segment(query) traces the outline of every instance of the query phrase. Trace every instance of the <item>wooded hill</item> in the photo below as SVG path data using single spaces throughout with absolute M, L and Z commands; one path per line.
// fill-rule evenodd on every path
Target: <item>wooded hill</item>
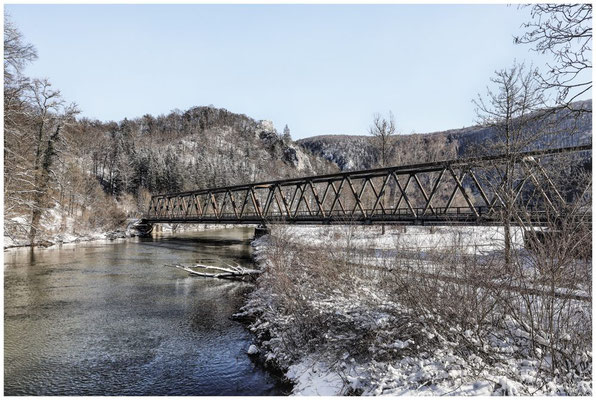
M 389 165 L 404 165 L 478 155 L 478 146 L 485 146 L 495 139 L 496 133 L 494 128 L 483 126 L 472 126 L 463 128 L 423 134 L 396 135 L 392 137 L 392 143 L 389 153 Z M 357 170 L 378 167 L 380 154 L 371 136 L 357 135 L 321 135 L 298 140 L 298 144 L 313 153 L 335 163 L 342 170 Z M 538 141 L 532 143 L 532 147 L 525 150 L 549 147 L 563 147 L 591 143 L 592 137 L 592 113 L 572 113 L 568 110 L 559 110 L 554 112 L 538 125 L 530 128 L 537 131 L 547 125 L 552 134 L 546 134 Z M 573 108 L 585 110 L 592 110 L 591 100 L 581 101 L 572 104 Z
M 41 230 L 55 232 L 65 230 L 114 229 L 120 226 L 127 217 L 140 217 L 147 206 L 150 194 L 173 192 L 289 177 L 328 173 L 339 170 L 334 164 L 305 150 L 278 133 L 271 122 L 255 120 L 243 115 L 212 107 L 195 107 L 183 112 L 177 111 L 157 117 L 146 115 L 140 118 L 107 123 L 85 119 L 70 120 L 61 133 L 63 140 L 55 144 L 61 149 L 50 157 L 53 161 L 49 167 L 51 177 L 46 195 L 40 206 L 43 211 L 39 222 Z M 6 186 L 8 206 L 5 211 L 7 233 L 22 237 L 29 229 L 29 197 L 18 195 L 18 182 L 6 175 Z M 5 144 L 30 162 L 30 169 L 35 170 L 32 147 L 22 148 L 8 135 Z M 15 166 L 9 161 L 5 166 L 7 174 Z M 44 135 L 43 144 L 47 148 L 50 137 Z M 33 127 L 41 122 L 31 121 Z M 40 185 L 32 180 L 30 186 Z
M 74 128 L 79 137 L 83 138 L 89 164 L 87 168 L 100 182 L 107 193 L 116 197 L 126 194 L 138 196 L 144 192 L 155 193 L 172 192 L 231 185 L 270 179 L 331 172 L 337 169 L 332 163 L 306 152 L 290 140 L 281 137 L 271 122 L 254 120 L 244 115 L 212 107 L 195 107 L 183 112 L 175 111 L 163 116 L 155 117 L 148 115 L 132 120 L 126 119 L 118 123 L 103 123 L 96 121 L 81 120 Z
M 114 122 L 101 122 L 78 117 L 79 109 L 74 103 L 69 104 L 47 79 L 34 79 L 23 74 L 26 66 L 37 59 L 35 47 L 27 42 L 10 20 L 5 17 L 4 34 L 4 199 L 5 235 L 15 244 L 35 243 L 60 234 L 75 236 L 121 228 L 127 217 L 140 217 L 147 207 L 150 194 L 172 192 L 288 177 L 334 172 L 339 169 L 332 163 L 314 155 L 292 142 L 288 128 L 280 135 L 271 122 L 261 121 L 211 106 L 191 108 L 185 111 L 173 111 L 166 115 L 141 117 Z

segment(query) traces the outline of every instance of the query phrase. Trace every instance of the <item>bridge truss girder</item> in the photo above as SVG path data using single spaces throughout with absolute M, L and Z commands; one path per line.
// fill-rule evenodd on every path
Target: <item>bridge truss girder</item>
M 499 155 L 375 169 L 273 181 L 153 196 L 144 220 L 148 222 L 264 224 L 275 223 L 320 224 L 494 224 L 503 221 L 503 214 L 514 206 L 525 211 L 524 220 L 509 214 L 513 223 L 520 224 L 526 223 L 541 224 L 568 211 L 569 200 L 564 177 L 553 177 L 566 165 L 571 165 L 588 152 L 591 160 L 591 145 L 569 148 L 544 150 L 508 155 Z M 570 157 L 574 159 L 565 164 Z

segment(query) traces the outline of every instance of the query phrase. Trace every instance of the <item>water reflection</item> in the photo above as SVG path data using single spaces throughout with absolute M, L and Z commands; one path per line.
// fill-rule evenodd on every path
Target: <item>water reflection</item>
M 181 234 L 107 244 L 90 243 L 50 250 L 14 251 L 5 253 L 5 354 L 5 395 L 249 395 L 282 394 L 274 379 L 248 359 L 245 352 L 250 342 L 250 335 L 241 325 L 228 319 L 242 304 L 243 297 L 251 288 L 250 284 L 189 277 L 185 272 L 163 265 L 178 263 L 212 262 L 250 264 L 250 249 L 246 229 L 210 234 Z

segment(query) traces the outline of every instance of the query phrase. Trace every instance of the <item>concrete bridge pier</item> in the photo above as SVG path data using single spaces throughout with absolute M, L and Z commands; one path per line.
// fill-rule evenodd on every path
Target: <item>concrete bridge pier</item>
M 130 225 L 130 228 L 135 229 L 139 236 L 150 236 L 154 228 L 154 225 L 144 220 L 140 220 Z
M 264 235 L 270 234 L 270 229 L 265 225 L 262 224 L 256 227 L 255 228 L 254 237 L 256 238 L 260 237 Z

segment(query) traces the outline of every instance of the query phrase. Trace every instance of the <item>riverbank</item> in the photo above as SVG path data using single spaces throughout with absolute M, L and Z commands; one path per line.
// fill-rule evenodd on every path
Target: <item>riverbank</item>
M 74 216 L 64 216 L 59 209 L 53 208 L 44 213 L 35 239 L 35 246 L 43 248 L 58 246 L 64 244 L 102 240 L 122 239 L 135 236 L 136 232 L 129 231 L 126 226 L 129 220 L 110 223 L 97 223 L 93 225 L 80 221 Z M 5 220 L 3 242 L 4 249 L 31 247 L 32 243 L 29 238 L 30 224 L 29 218 L 25 216 L 18 216 Z
M 112 231 L 108 232 L 94 233 L 80 235 L 76 234 L 60 234 L 53 236 L 47 236 L 42 238 L 36 243 L 36 247 L 50 248 L 55 246 L 59 246 L 65 244 L 104 240 L 108 240 L 123 239 L 135 236 L 124 231 Z M 31 242 L 27 239 L 14 239 L 8 236 L 4 236 L 3 246 L 5 250 L 31 247 Z
M 107 240 L 124 239 L 139 235 L 135 231 L 126 229 L 123 225 L 120 229 L 96 232 L 71 232 L 63 232 L 55 233 L 60 229 L 56 228 L 52 229 L 42 235 L 40 239 L 36 241 L 36 247 L 48 248 L 65 244 L 84 242 Z M 231 229 L 238 228 L 238 225 L 228 224 L 224 225 L 210 224 L 160 224 L 159 233 L 194 232 L 200 232 L 212 230 Z M 4 250 L 29 247 L 31 244 L 24 231 L 22 235 L 4 236 L 3 244 Z
M 254 257 L 263 272 L 238 317 L 250 320 L 249 328 L 255 336 L 255 347 L 251 349 L 268 365 L 283 371 L 294 384 L 293 394 L 308 395 L 446 395 L 588 395 L 592 394 L 591 371 L 591 302 L 556 299 L 556 307 L 573 315 L 573 321 L 558 321 L 557 341 L 538 327 L 539 321 L 528 320 L 512 311 L 522 312 L 525 300 L 537 314 L 544 311 L 539 295 L 515 294 L 488 286 L 479 288 L 468 283 L 491 274 L 492 279 L 501 279 L 502 275 L 495 273 L 499 257 L 491 257 L 491 250 L 497 251 L 500 243 L 490 232 L 445 230 L 431 232 L 426 228 L 408 228 L 415 235 L 394 231 L 379 237 L 380 228 L 323 230 L 316 228 L 278 227 L 269 235 L 253 241 Z M 466 243 L 455 252 L 433 251 L 428 248 L 437 247 L 437 237 L 449 245 L 455 240 Z M 437 273 L 439 261 L 447 264 L 453 277 L 470 279 L 458 282 Z M 493 249 L 483 246 L 482 259 L 477 254 L 483 238 L 492 241 Z M 428 245 L 415 256 L 402 256 L 413 252 L 413 243 Z M 553 349 L 557 352 L 570 352 L 564 365 L 559 355 L 552 356 Z M 374 268 L 370 268 L 370 260 L 375 258 Z M 391 248 L 396 254 L 386 255 Z M 470 247 L 477 249 L 470 255 Z

